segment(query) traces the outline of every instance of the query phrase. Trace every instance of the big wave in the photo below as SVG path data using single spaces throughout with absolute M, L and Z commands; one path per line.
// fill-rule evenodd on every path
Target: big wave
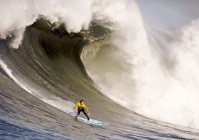
M 30 2 L 25 0 L 15 1 L 9 0 L 0 5 L 1 12 L 0 17 L 2 20 L 0 24 L 0 37 L 3 39 L 11 38 L 10 46 L 14 48 L 19 48 L 24 36 L 24 31 L 28 31 L 28 27 L 33 26 L 38 20 L 43 18 L 49 22 L 50 30 L 56 31 L 63 24 L 68 33 L 75 32 L 71 35 L 79 37 L 78 32 L 82 33 L 77 41 L 76 47 L 85 46 L 81 51 L 75 51 L 78 57 L 73 58 L 83 67 L 78 54 L 81 52 L 81 58 L 87 72 L 93 81 L 96 87 L 116 102 L 140 114 L 159 120 L 171 123 L 195 128 L 199 128 L 199 114 L 198 101 L 199 97 L 198 90 L 199 77 L 198 52 L 199 43 L 198 38 L 198 20 L 192 20 L 189 24 L 176 29 L 174 33 L 165 35 L 144 25 L 143 18 L 135 1 L 123 0 L 116 0 L 114 3 L 108 0 L 94 1 L 89 0 L 83 1 L 66 1 L 62 0 L 52 1 L 43 1 L 35 0 Z M 63 53 L 63 49 L 53 48 L 49 49 L 48 43 L 50 36 L 42 35 L 41 43 L 47 53 L 55 58 L 57 54 Z M 92 34 L 95 30 L 104 32 L 100 35 Z M 56 44 L 56 39 L 51 41 L 57 45 L 64 46 L 64 42 Z M 97 23 L 96 28 L 91 28 L 89 34 L 88 31 L 91 25 L 93 25 Z M 83 39 L 87 39 L 88 43 Z

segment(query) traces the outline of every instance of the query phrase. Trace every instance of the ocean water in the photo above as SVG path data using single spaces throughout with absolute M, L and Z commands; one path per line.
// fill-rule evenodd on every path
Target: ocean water
M 25 0 L 15 1 L 10 0 L 0 2 L 1 17 L 0 27 L 0 139 L 80 139 L 84 140 L 91 139 L 134 139 L 138 140 L 181 139 L 199 139 L 199 109 L 198 104 L 199 94 L 198 90 L 199 74 L 198 54 L 199 40 L 198 20 L 199 14 L 197 0 L 167 1 L 150 0 L 146 1 L 120 0 L 112 1 L 108 0 L 94 1 L 88 0 L 81 2 L 77 0 L 71 1 L 58 0 L 44 1 L 35 0 L 30 2 Z M 91 118 L 109 123 L 109 125 L 99 126 L 93 126 L 76 121 L 70 114 L 74 112 L 73 105 L 83 98 L 90 112 Z

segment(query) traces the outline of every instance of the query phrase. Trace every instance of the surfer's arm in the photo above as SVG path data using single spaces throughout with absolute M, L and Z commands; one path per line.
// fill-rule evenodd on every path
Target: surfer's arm
M 86 105 L 84 105 L 84 109 L 88 112 L 89 112 L 88 107 L 87 109 Z
M 74 106 L 74 110 L 76 111 L 77 105 L 76 103 Z

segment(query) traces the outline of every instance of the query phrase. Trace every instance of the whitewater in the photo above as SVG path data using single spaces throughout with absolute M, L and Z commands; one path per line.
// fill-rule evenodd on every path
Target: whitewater
M 4 1 L 0 0 L 0 44 L 0 139 L 195 139 L 199 139 L 199 92 L 198 88 L 199 82 L 199 12 L 198 8 L 199 4 L 197 0 L 166 1 L 150 0 L 86 0 L 82 1 L 74 0 L 45 0 L 41 1 L 37 0 L 30 1 L 22 0 L 15 1 L 11 0 Z M 70 115 L 74 112 L 73 107 L 73 105 L 83 98 L 91 113 L 91 118 L 107 122 L 109 126 L 94 127 L 77 121 Z

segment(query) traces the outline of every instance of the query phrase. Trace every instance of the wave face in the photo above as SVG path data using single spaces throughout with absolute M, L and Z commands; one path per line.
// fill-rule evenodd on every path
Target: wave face
M 0 131 L 3 138 L 8 139 L 16 138 L 21 139 L 41 138 L 46 139 L 198 139 L 199 117 L 197 85 L 198 81 L 198 67 L 197 63 L 198 53 L 197 46 L 199 46 L 197 38 L 198 28 L 198 22 L 193 16 L 188 22 L 187 18 L 178 23 L 159 24 L 147 10 L 145 2 L 141 1 L 137 5 L 135 1 L 117 0 L 113 3 L 107 0 L 97 1 L 66 1 L 58 0 L 49 2 L 35 0 L 30 2 L 23 0 L 16 2 L 7 0 L 0 8 L 4 14 L 0 14 L 0 19 L 8 19 L 0 22 L 0 113 Z M 108 127 L 92 127 L 75 121 L 69 114 L 73 113 L 73 104 L 82 99 L 85 100 L 93 118 L 110 123 Z M 168 3 L 160 3 L 149 7 L 166 7 Z M 161 26 L 154 26 L 154 22 Z

